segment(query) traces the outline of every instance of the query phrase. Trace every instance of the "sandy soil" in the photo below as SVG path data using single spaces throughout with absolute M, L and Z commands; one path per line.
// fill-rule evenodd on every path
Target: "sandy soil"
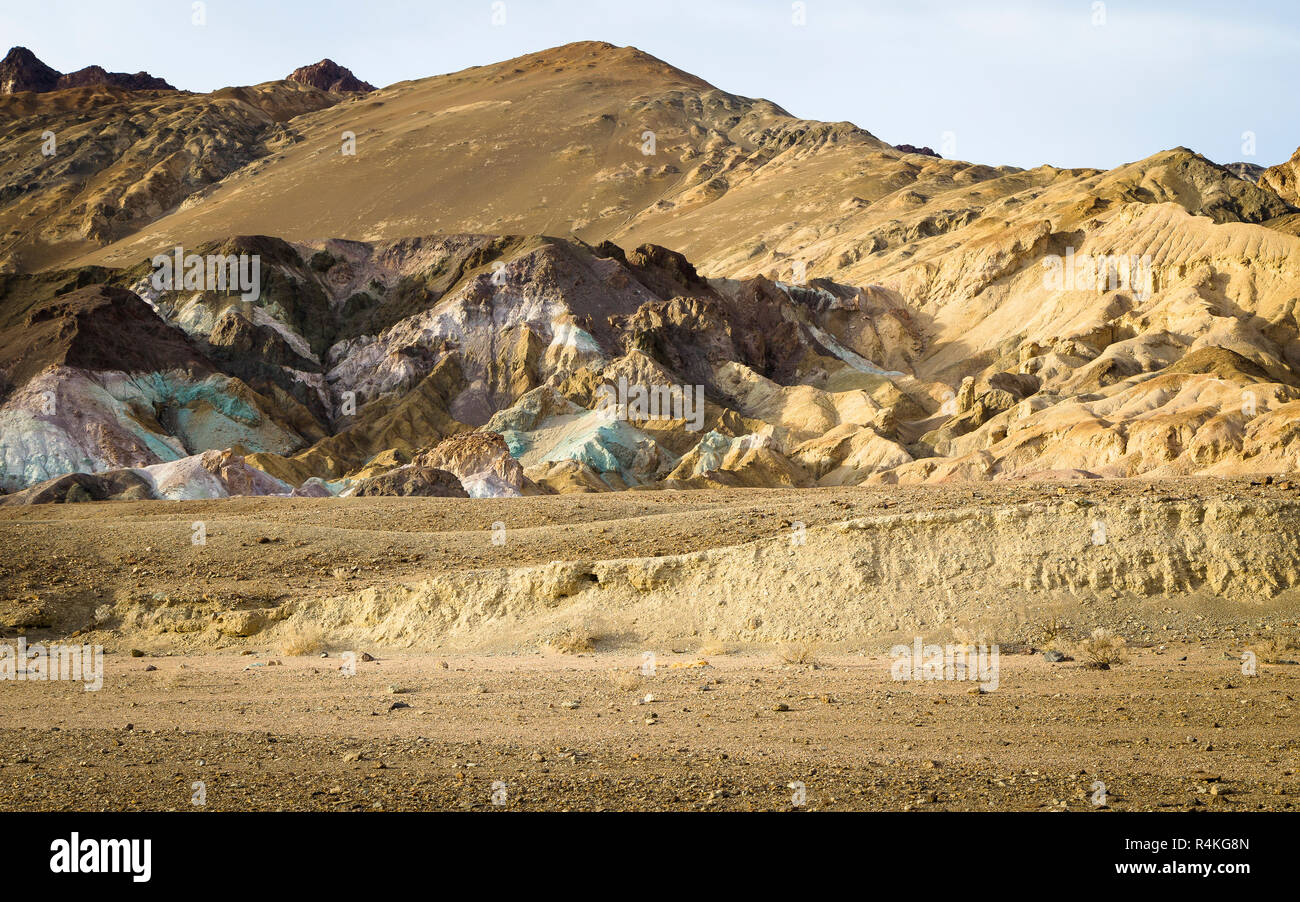
M 614 674 L 639 674 L 640 659 L 625 655 L 462 657 L 405 656 L 360 663 L 354 678 L 339 672 L 339 658 L 243 656 L 110 657 L 101 692 L 61 683 L 14 683 L 0 695 L 0 809 L 193 809 L 194 781 L 204 782 L 207 810 L 608 809 L 793 809 L 795 781 L 805 784 L 805 809 L 1104 810 L 1093 804 L 1096 781 L 1105 783 L 1107 810 L 1189 809 L 1288 810 L 1300 803 L 1300 723 L 1295 696 L 1300 689 L 1300 667 L 1261 665 L 1258 677 L 1244 678 L 1234 650 L 1211 644 L 1147 649 L 1108 672 L 1046 662 L 1041 656 L 1003 655 L 999 689 L 972 695 L 970 682 L 893 682 L 887 657 L 829 658 L 815 668 L 755 655 L 702 658 L 676 655 L 657 660 L 655 675 L 616 682 Z
M 1071 508 L 1127 503 L 1300 502 L 1300 481 L 1279 477 L 1102 480 L 1060 483 L 986 483 L 922 486 L 640 492 L 499 499 L 360 498 L 345 499 L 291 499 L 240 497 L 212 501 L 111 503 L 0 508 L 0 639 L 23 633 L 66 635 L 91 626 L 94 608 L 119 597 L 147 598 L 227 609 L 312 601 L 372 587 L 401 586 L 446 573 L 544 564 L 553 561 L 647 558 L 728 548 L 776 537 L 783 544 L 794 522 L 805 523 L 809 532 L 856 518 L 884 515 L 927 516 L 947 511 L 999 509 L 1032 502 Z M 1164 608 L 1159 626 L 1192 629 L 1198 637 L 1224 626 L 1285 619 L 1286 610 L 1219 604 L 1206 596 L 1208 616 Z M 506 527 L 508 542 L 493 544 L 493 525 Z M 195 525 L 202 522 L 206 544 L 193 544 Z M 102 632 L 94 638 L 112 649 L 115 636 Z M 954 555 L 970 549 L 941 548 L 937 552 Z M 1079 542 L 1088 545 L 1086 517 Z
M 106 646 L 104 687 L 96 693 L 67 682 L 0 682 L 0 810 L 193 809 L 194 782 L 204 783 L 207 809 L 972 809 L 977 810 L 1292 809 L 1300 799 L 1299 665 L 1260 663 L 1255 677 L 1242 674 L 1242 650 L 1261 636 L 1296 636 L 1300 610 L 1290 589 L 1258 605 L 1205 597 L 1146 600 L 1125 614 L 1126 598 L 1116 592 L 1104 614 L 1130 642 L 1129 661 L 1105 671 L 1044 659 L 1031 632 L 1002 634 L 999 686 L 983 693 L 969 681 L 902 682 L 891 679 L 888 635 L 813 650 L 816 664 L 796 663 L 776 643 L 713 642 L 705 635 L 641 643 L 634 637 L 597 642 L 592 653 L 564 654 L 528 642 L 490 656 L 324 638 L 328 656 L 287 654 L 274 630 L 236 639 L 200 631 L 181 645 L 156 642 L 134 657 L 128 652 L 148 636 L 93 629 L 74 639 Z M 285 598 L 307 608 L 363 586 L 406 584 L 441 572 L 717 549 L 764 539 L 802 519 L 810 529 L 882 512 L 922 512 L 1047 500 L 1108 504 L 1148 498 L 1252 504 L 1276 517 L 1297 494 L 1288 482 L 1187 480 L 873 489 L 651 493 L 480 501 L 437 499 L 277 500 L 0 507 L 3 639 L 56 640 L 82 629 L 98 604 L 121 593 L 183 595 L 221 607 Z M 346 652 L 374 655 L 350 677 L 339 671 Z M 487 537 L 495 521 L 509 522 L 510 542 L 496 547 Z M 206 522 L 208 545 L 191 545 L 192 522 Z M 647 649 L 657 655 L 653 676 L 640 671 Z M 1097 782 L 1105 783 L 1106 805 L 1094 805 Z M 795 782 L 805 785 L 804 805 L 794 806 Z

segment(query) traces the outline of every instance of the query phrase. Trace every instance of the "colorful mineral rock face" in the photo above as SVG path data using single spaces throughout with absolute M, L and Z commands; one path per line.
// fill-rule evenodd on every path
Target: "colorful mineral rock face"
M 636 49 L 587 42 L 378 91 L 328 59 L 265 85 L 192 95 L 109 78 L 111 108 L 17 48 L 3 64 L 17 92 L 0 99 L 0 138 L 52 151 L 0 157 L 3 282 L 0 286 L 0 488 L 16 493 L 65 474 L 142 469 L 226 450 L 280 482 L 280 489 L 354 493 L 362 482 L 420 461 L 454 474 L 471 497 L 646 487 L 833 486 L 1039 477 L 1214 474 L 1292 469 L 1300 392 L 1293 164 L 1223 168 L 1181 147 L 1111 170 L 978 166 L 906 144 L 895 149 L 853 124 L 798 121 L 770 102 L 731 95 Z M 435 490 L 409 470 L 366 489 Z M 489 191 L 475 170 L 489 146 L 496 164 Z M 183 135 L 192 151 L 170 155 L 163 135 Z M 193 493 L 216 492 L 199 465 Z M 73 189 L 92 199 L 76 209 L 63 201 Z

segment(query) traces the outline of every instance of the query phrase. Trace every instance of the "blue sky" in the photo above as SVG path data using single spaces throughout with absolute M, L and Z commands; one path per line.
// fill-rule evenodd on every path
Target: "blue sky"
M 96 63 L 112 70 L 146 70 L 190 91 L 271 80 L 327 56 L 377 85 L 450 72 L 577 40 L 633 44 L 730 92 L 773 100 L 799 117 L 853 122 L 892 143 L 948 145 L 954 157 L 992 164 L 1112 167 L 1181 144 L 1220 162 L 1246 160 L 1268 166 L 1288 158 L 1300 143 L 1300 5 L 1296 0 L 1178 0 L 992 0 L 896 0 L 803 0 L 806 24 L 796 25 L 792 0 L 504 0 L 505 24 L 493 25 L 494 0 L 206 0 L 206 26 L 192 25 L 192 0 L 6 0 L 0 11 L 0 42 L 28 47 L 61 72 Z M 1245 132 L 1255 135 L 1255 157 L 1242 150 Z

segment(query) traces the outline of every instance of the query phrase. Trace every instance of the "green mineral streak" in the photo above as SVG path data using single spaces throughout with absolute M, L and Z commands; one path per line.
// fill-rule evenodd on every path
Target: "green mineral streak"
M 646 439 L 645 434 L 622 421 L 606 422 L 603 414 L 593 413 L 587 417 L 600 423 L 587 430 L 578 430 L 570 434 L 542 457 L 543 462 L 575 460 L 585 463 L 597 472 L 616 472 L 625 473 L 635 459 L 638 442 Z
M 518 430 L 508 429 L 500 432 L 508 448 L 510 455 L 518 460 L 531 449 L 532 441 L 528 434 Z
M 212 377 L 200 382 L 188 382 L 178 381 L 168 374 L 157 372 L 136 377 L 132 380 L 146 400 L 157 408 L 185 408 L 205 404 L 228 419 L 249 427 L 257 427 L 261 422 L 261 416 L 252 406 L 226 389 L 230 381 L 220 377 Z

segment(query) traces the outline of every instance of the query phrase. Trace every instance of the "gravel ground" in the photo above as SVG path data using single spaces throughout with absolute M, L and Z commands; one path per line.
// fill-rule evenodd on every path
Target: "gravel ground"
M 973 695 L 969 681 L 895 682 L 888 656 L 828 658 L 811 667 L 760 655 L 674 656 L 657 660 L 654 676 L 641 676 L 638 659 L 627 655 L 476 657 L 403 656 L 358 663 L 355 677 L 339 672 L 339 657 L 199 656 L 144 658 L 108 655 L 103 690 L 90 693 L 67 683 L 10 683 L 0 696 L 0 807 L 5 810 L 192 810 L 197 780 L 204 784 L 206 810 L 784 810 L 1152 810 L 1169 809 L 1290 810 L 1300 802 L 1299 666 L 1261 665 L 1257 677 L 1243 677 L 1235 648 L 1197 644 L 1135 650 L 1129 662 L 1104 672 L 1028 654 L 1002 654 L 998 689 Z M 1098 782 L 1105 784 L 1105 808 L 1093 804 Z
M 813 650 L 816 666 L 757 644 L 708 649 L 704 638 L 659 647 L 654 675 L 640 674 L 642 648 L 615 644 L 577 655 L 533 651 L 471 656 L 434 649 L 357 648 L 356 675 L 340 673 L 342 648 L 326 645 L 330 657 L 294 656 L 258 636 L 130 654 L 132 638 L 94 633 L 107 649 L 103 689 L 93 693 L 67 682 L 0 682 L 0 810 L 796 809 L 966 810 L 1293 809 L 1300 801 L 1300 727 L 1296 712 L 1300 666 L 1260 663 L 1256 677 L 1242 675 L 1242 651 L 1260 634 L 1297 638 L 1296 605 L 1284 598 L 1262 605 L 1147 605 L 1126 662 L 1104 671 L 1030 652 L 1031 636 L 1002 637 L 998 687 L 984 693 L 968 681 L 904 682 L 891 679 L 888 645 Z M 357 587 L 414 581 L 436 570 L 673 553 L 753 541 L 802 520 L 810 527 L 883 511 L 904 512 L 1051 498 L 1295 498 L 1295 483 L 1260 479 L 987 484 L 975 486 L 632 493 L 495 500 L 417 499 L 267 499 L 0 507 L 0 640 L 51 641 L 77 633 L 106 598 L 153 593 L 222 607 L 327 597 Z M 507 522 L 511 541 L 501 548 L 487 540 L 494 521 Z M 207 545 L 190 543 L 195 521 L 206 523 Z M 191 804 L 202 781 L 205 805 Z

